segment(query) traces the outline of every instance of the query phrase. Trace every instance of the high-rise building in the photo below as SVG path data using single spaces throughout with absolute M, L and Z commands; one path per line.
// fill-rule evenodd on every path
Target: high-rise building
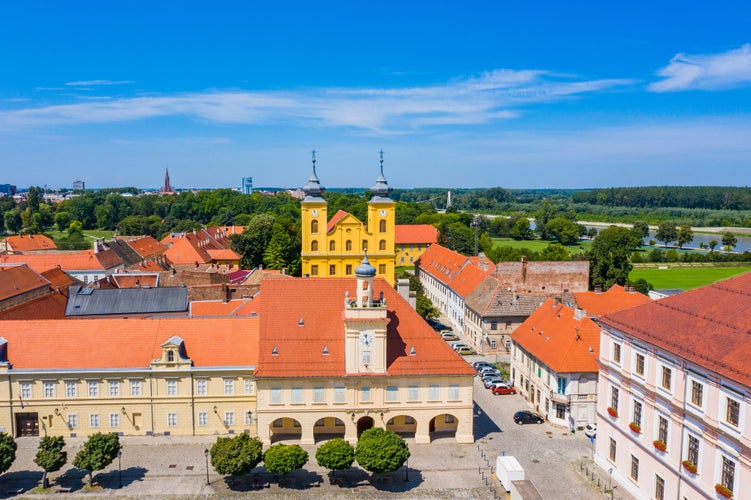
M 244 194 L 252 194 L 253 186 L 253 181 L 252 177 L 242 177 L 241 192 Z
M 85 190 L 85 182 L 81 180 L 77 180 L 73 182 L 72 189 L 75 191 L 81 191 Z

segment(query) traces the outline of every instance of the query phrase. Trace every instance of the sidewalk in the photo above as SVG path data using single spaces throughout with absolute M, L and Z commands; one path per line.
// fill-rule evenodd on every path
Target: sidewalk
M 121 436 L 122 449 L 121 472 L 119 477 L 117 460 L 105 470 L 94 473 L 95 488 L 86 489 L 86 473 L 70 465 L 85 438 L 65 438 L 69 464 L 60 471 L 49 475 L 52 486 L 70 488 L 66 496 L 137 498 L 151 497 L 170 498 L 215 498 L 259 494 L 264 496 L 289 497 L 314 496 L 318 498 L 381 498 L 386 495 L 414 498 L 493 498 L 492 490 L 486 485 L 479 471 L 485 465 L 473 444 L 456 444 L 453 439 L 438 440 L 428 445 L 419 445 L 407 439 L 411 454 L 408 465 L 394 472 L 373 477 L 355 465 L 352 470 L 336 472 L 337 484 L 332 485 L 329 471 L 318 466 L 315 459 L 316 446 L 304 446 L 310 457 L 304 469 L 291 473 L 281 481 L 261 467 L 254 469 L 250 475 L 234 480 L 216 474 L 208 463 L 208 484 L 205 452 L 216 440 L 216 436 L 196 437 L 164 437 Z M 0 477 L 0 498 L 22 497 L 39 498 L 33 491 L 41 483 L 42 471 L 32 462 L 38 445 L 38 438 L 19 438 L 16 460 L 10 470 Z

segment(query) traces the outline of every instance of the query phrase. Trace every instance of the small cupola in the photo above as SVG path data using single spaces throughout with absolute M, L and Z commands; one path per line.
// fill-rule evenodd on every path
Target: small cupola
M 355 268 L 355 275 L 357 279 L 357 302 L 360 307 L 368 307 L 372 305 L 373 301 L 373 282 L 376 275 L 376 269 L 369 263 L 366 251 L 362 263 Z
M 314 199 L 321 199 L 321 196 L 326 189 L 321 185 L 316 173 L 316 162 L 315 149 L 312 152 L 312 165 L 313 171 L 308 183 L 304 186 L 303 190 L 306 196 L 306 201 L 311 201 Z
M 382 149 L 379 153 L 380 157 L 380 174 L 376 181 L 376 183 L 370 188 L 373 198 L 389 199 L 390 193 L 392 192 L 392 188 L 388 186 L 388 183 L 384 176 L 383 171 L 383 152 Z

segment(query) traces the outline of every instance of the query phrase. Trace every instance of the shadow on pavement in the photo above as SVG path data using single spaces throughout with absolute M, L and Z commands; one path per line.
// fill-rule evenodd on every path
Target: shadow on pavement
M 121 471 L 122 486 L 125 487 L 135 482 L 143 481 L 148 469 L 141 467 L 130 467 Z M 115 489 L 119 488 L 120 482 L 117 469 L 108 471 L 109 472 L 97 474 L 94 479 L 98 483 L 102 486 L 109 489 Z
M 502 432 L 502 431 L 498 426 L 480 406 L 475 402 L 473 407 L 474 421 L 474 436 L 476 441 L 487 436 L 488 434 Z
M 42 471 L 16 471 L 3 474 L 0 480 L 0 498 L 10 498 L 35 488 L 41 484 L 42 475 Z

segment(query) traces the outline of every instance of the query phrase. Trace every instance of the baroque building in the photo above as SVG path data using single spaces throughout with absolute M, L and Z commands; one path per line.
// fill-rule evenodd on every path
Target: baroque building
M 353 215 L 341 210 L 328 219 L 328 205 L 323 196 L 325 189 L 320 183 L 316 173 L 316 159 L 313 155 L 313 173 L 304 189 L 305 197 L 301 203 L 302 233 L 302 275 L 310 277 L 352 277 L 355 270 L 367 252 L 369 262 L 376 268 L 377 276 L 384 278 L 390 283 L 394 284 L 395 248 L 395 203 L 390 197 L 391 190 L 383 174 L 383 155 L 380 161 L 380 174 L 374 186 L 370 189 L 372 196 L 367 205 L 367 225 L 363 223 Z

